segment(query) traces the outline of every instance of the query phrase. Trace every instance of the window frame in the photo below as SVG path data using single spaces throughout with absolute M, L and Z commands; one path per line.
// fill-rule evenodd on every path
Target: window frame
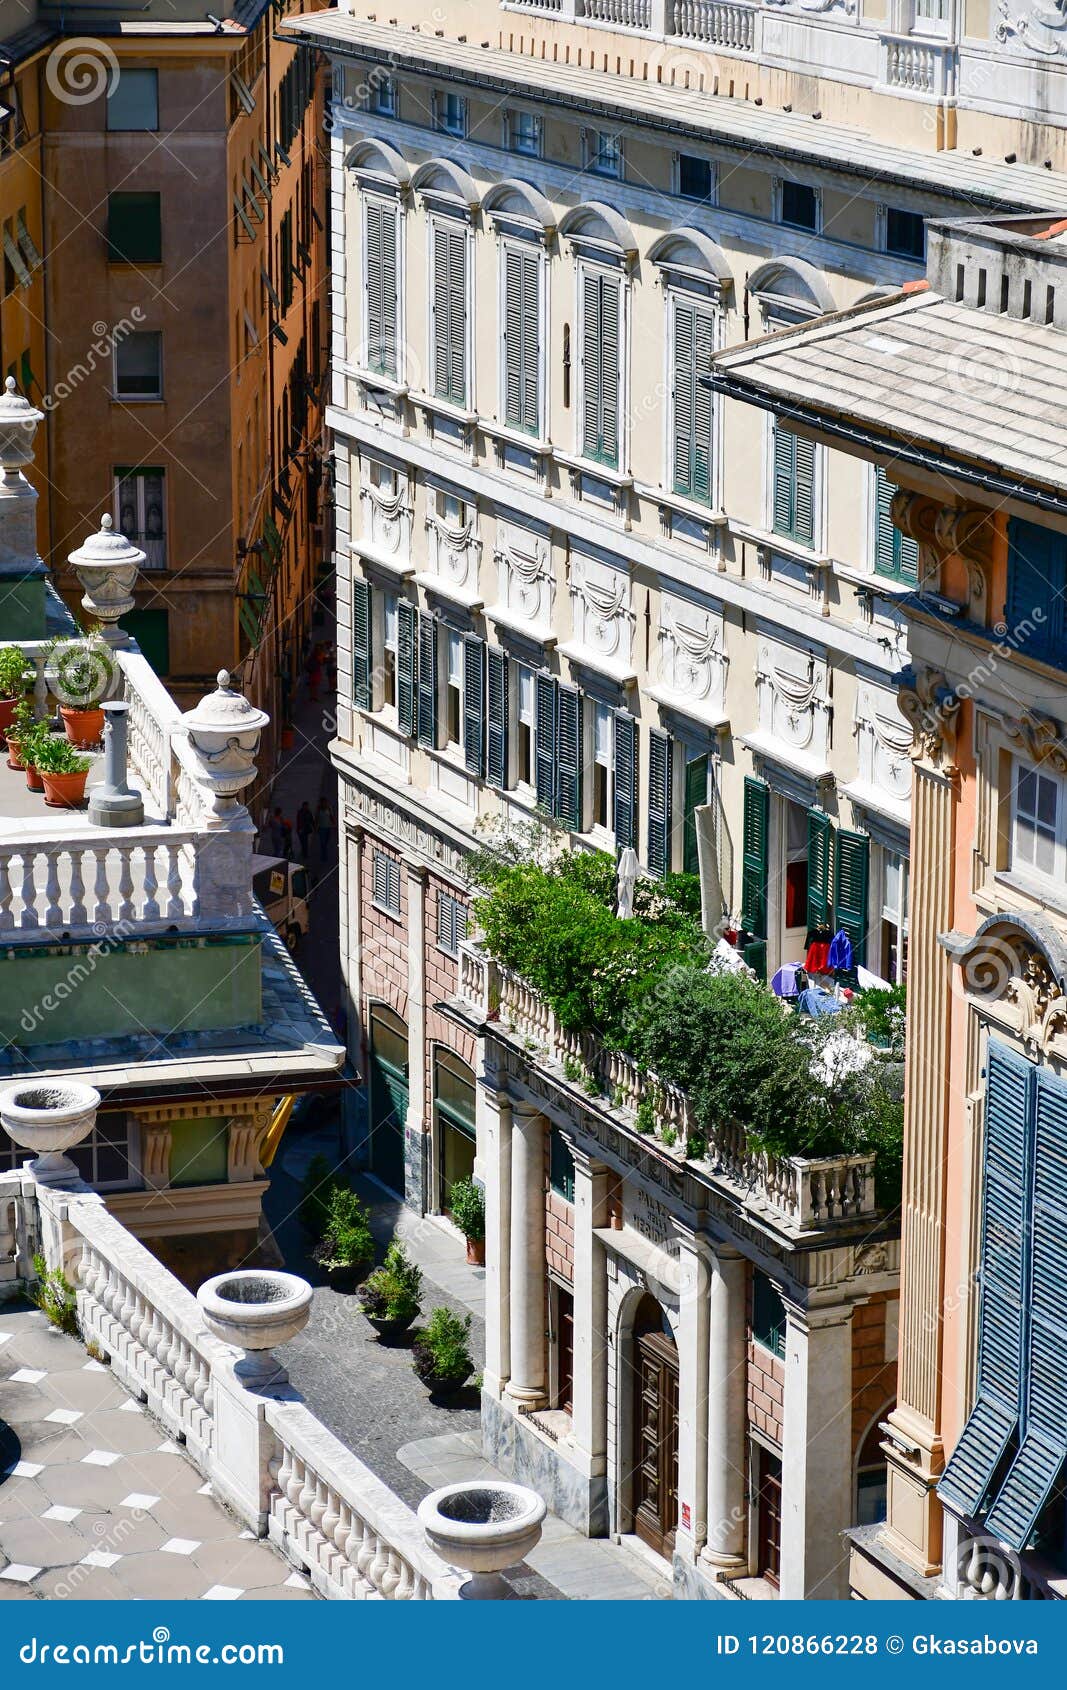
M 624 139 L 621 131 L 611 131 L 596 128 L 584 130 L 585 150 L 585 172 L 601 179 L 622 182 L 626 181 L 626 163 Z M 602 161 L 607 155 L 615 160 L 614 168 L 604 168 Z M 604 145 L 606 139 L 610 144 L 610 153 L 606 155 Z
M 882 248 L 889 255 L 920 264 L 924 263 L 926 258 L 926 224 L 922 214 L 905 207 L 895 206 L 887 204 L 884 209 Z M 891 244 L 890 233 L 893 218 L 915 218 L 920 227 L 922 250 L 918 253 L 898 245 Z
M 629 320 L 627 279 L 616 265 L 594 261 L 583 256 L 576 263 L 577 298 L 575 339 L 577 354 L 576 385 L 578 402 L 575 408 L 576 432 L 576 455 L 591 466 L 599 466 L 617 474 L 623 474 L 628 459 L 627 410 L 628 335 Z M 604 367 L 603 348 L 603 289 L 606 282 L 617 289 L 616 404 L 616 450 L 614 455 L 587 453 L 585 449 L 586 421 L 586 379 L 585 356 L 586 320 L 585 283 L 590 278 L 597 279 L 600 320 L 600 361 L 599 380 L 602 388 Z
M 436 948 L 454 960 L 458 958 L 460 944 L 466 940 L 469 928 L 469 909 L 455 894 L 438 887 L 437 896 Z
M 668 395 L 663 486 L 675 497 L 688 500 L 712 511 L 718 506 L 718 487 L 721 408 L 717 394 L 706 389 L 709 413 L 708 458 L 708 485 L 706 495 L 690 488 L 681 490 L 677 485 L 677 385 L 678 311 L 685 310 L 693 312 L 695 331 L 697 315 L 706 319 L 710 326 L 712 358 L 722 347 L 722 311 L 717 302 L 706 294 L 668 282 L 666 290 L 667 313 L 666 378 Z M 691 484 L 698 446 L 695 405 L 700 375 L 695 332 L 693 350 L 693 415 L 690 422 L 690 476 Z
M 687 203 L 713 207 L 717 204 L 718 182 L 717 160 L 699 154 L 679 152 L 675 155 L 675 194 Z M 683 166 L 686 161 L 702 166 L 708 170 L 709 190 L 706 196 L 702 196 L 686 193 L 682 185 L 683 173 Z
M 108 193 L 107 208 L 108 263 L 114 265 L 142 266 L 162 264 L 163 260 L 162 193 L 158 190 L 116 190 Z M 157 237 L 151 257 L 136 253 L 132 254 L 120 251 L 115 247 L 112 226 L 115 202 L 139 201 L 143 206 L 145 202 L 154 201 L 156 213 L 155 233 Z
M 123 70 L 105 97 L 105 131 L 109 133 L 158 133 L 160 129 L 159 102 L 159 67 L 141 66 L 132 66 Z M 111 122 L 112 100 L 124 84 L 128 93 L 133 78 L 149 78 L 153 79 L 154 91 L 155 121 L 151 124 L 115 124 Z
M 1062 904 L 1064 882 L 1067 875 L 1067 779 L 1030 763 L 1024 758 L 1014 757 L 1010 763 L 1009 875 L 1030 882 L 1048 892 L 1054 890 L 1057 894 L 1057 902 Z M 1036 782 L 1045 781 L 1052 787 L 1056 801 L 1053 846 L 1053 868 L 1047 871 L 1020 860 L 1018 849 L 1019 825 L 1019 788 L 1021 775 L 1031 776 Z
M 404 380 L 404 351 L 403 317 L 404 299 L 403 261 L 404 246 L 402 205 L 395 196 L 364 191 L 359 195 L 362 202 L 360 224 L 362 243 L 362 260 L 360 272 L 360 289 L 362 345 L 366 368 L 374 374 L 399 384 Z M 392 369 L 371 362 L 370 239 L 370 222 L 372 214 L 378 214 L 380 230 L 382 215 L 389 210 L 394 218 L 393 241 L 393 310 Z M 381 312 L 383 331 L 378 339 L 384 340 L 384 302 Z
M 508 426 L 536 441 L 544 438 L 548 413 L 547 350 L 549 337 L 547 321 L 549 296 L 546 256 L 542 246 L 518 239 L 502 239 L 499 244 L 499 322 L 500 326 L 498 355 L 499 377 L 499 414 Z M 532 429 L 508 418 L 508 265 L 511 256 L 516 258 L 524 272 L 528 260 L 532 259 L 536 266 L 536 422 Z M 524 364 L 525 334 L 520 354 L 520 384 Z M 520 414 L 525 407 L 520 397 Z M 525 280 L 519 284 L 525 294 Z
M 757 1268 L 753 1268 L 750 1304 L 750 1334 L 752 1342 L 779 1360 L 784 1360 L 786 1349 L 787 1314 L 781 1293 L 770 1277 Z M 760 1316 L 770 1314 L 765 1302 L 769 1294 L 773 1294 L 781 1310 L 780 1319 L 769 1324 Z
M 164 399 L 164 367 L 163 334 L 161 330 L 142 329 L 134 331 L 115 340 L 113 349 L 112 398 L 117 402 L 125 404 L 158 403 Z M 145 342 L 149 340 L 155 341 L 157 353 L 156 363 L 158 378 L 153 391 L 123 392 L 120 386 L 120 364 L 122 352 L 136 341 Z
M 431 366 L 427 388 L 437 402 L 470 414 L 475 394 L 474 345 L 473 323 L 475 308 L 474 257 L 471 228 L 468 221 L 442 214 L 430 216 L 427 249 L 428 278 L 427 299 L 428 326 L 427 343 L 430 349 Z M 462 399 L 456 399 L 451 392 L 441 393 L 437 385 L 437 356 L 438 350 L 436 280 L 436 258 L 438 238 L 458 234 L 462 242 L 463 264 L 464 333 L 463 338 L 464 391 Z M 450 258 L 448 287 L 452 287 Z M 444 332 L 449 333 L 451 317 Z
M 138 465 L 128 469 L 118 466 L 113 467 L 113 515 L 117 529 L 147 553 L 142 567 L 143 572 L 161 573 L 170 567 L 169 552 L 170 525 L 169 521 L 168 480 L 165 467 Z M 161 491 L 162 533 L 158 536 L 149 536 L 146 527 L 148 507 L 145 501 L 145 484 L 149 477 L 159 477 Z M 138 490 L 135 502 L 138 514 L 138 525 L 133 530 L 122 524 L 122 486 L 131 481 L 136 483 Z M 161 541 L 163 562 L 154 562 L 150 546 L 153 539 Z
M 438 132 L 456 139 L 467 139 L 469 123 L 469 99 L 453 90 L 443 89 L 435 89 L 433 95 L 433 109 L 434 129 Z M 460 114 L 459 128 L 447 123 L 445 115 L 451 102 L 455 102 Z
M 372 853 L 371 876 L 372 907 L 392 920 L 400 921 L 402 912 L 400 860 L 376 846 Z M 379 870 L 381 866 L 383 879 L 379 882 Z M 392 896 L 395 885 L 395 902 Z M 379 896 L 379 886 L 384 894 Z
M 544 141 L 544 122 L 540 114 L 520 107 L 510 109 L 505 115 L 505 147 L 520 157 L 539 159 L 543 157 Z M 517 119 L 527 119 L 533 124 L 534 138 L 534 147 L 520 146 L 517 139 Z
M 778 180 L 777 188 L 776 221 L 783 227 L 811 235 L 819 235 L 822 231 L 822 221 L 823 213 L 821 188 L 814 184 L 789 177 L 784 177 Z M 786 194 L 789 189 L 811 193 L 812 198 L 813 218 L 812 222 L 798 222 L 785 216 L 786 202 Z

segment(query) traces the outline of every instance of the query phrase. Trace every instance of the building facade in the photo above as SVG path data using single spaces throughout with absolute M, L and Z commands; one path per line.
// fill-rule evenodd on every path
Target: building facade
M 885 1428 L 890 1483 L 886 1526 L 854 1533 L 851 1586 L 862 1597 L 965 1596 L 1060 1599 L 1065 1591 L 1063 1402 L 1066 1393 L 1057 1295 L 1064 1271 L 1064 909 L 1060 835 L 1064 747 L 1064 489 L 1055 438 L 1065 342 L 1063 220 L 1047 217 L 951 222 L 932 228 L 927 288 L 725 360 L 715 382 L 761 406 L 785 404 L 807 434 L 881 465 L 897 485 L 893 518 L 919 545 L 919 578 L 906 606 L 912 664 L 900 677 L 902 705 L 912 723 L 914 856 L 910 989 L 924 1010 L 909 1032 L 898 1403 Z M 1022 422 L 1016 432 L 1002 427 L 1006 393 Z

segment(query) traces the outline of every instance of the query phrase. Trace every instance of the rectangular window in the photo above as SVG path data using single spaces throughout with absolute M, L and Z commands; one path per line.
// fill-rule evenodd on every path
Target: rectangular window
M 542 125 L 540 117 L 530 111 L 518 110 L 511 113 L 509 119 L 509 143 L 512 150 L 529 157 L 541 157 Z
M 878 575 L 904 583 L 916 583 L 918 576 L 918 546 L 915 540 L 903 535 L 892 521 L 891 506 L 895 489 L 881 466 L 875 466 L 875 498 L 874 569 Z
M 486 652 L 486 716 L 485 775 L 490 785 L 503 790 L 508 784 L 509 700 L 509 672 L 507 655 L 499 648 L 488 648 Z
M 699 873 L 699 861 L 697 837 L 697 811 L 708 802 L 709 761 L 707 753 L 693 754 L 687 751 L 684 772 L 683 837 L 682 864 L 683 873 L 695 875 Z
M 710 160 L 680 153 L 678 163 L 678 190 L 681 197 L 703 203 L 713 203 L 715 190 L 715 172 Z
M 116 343 L 114 365 L 115 394 L 118 398 L 140 400 L 159 400 L 162 396 L 162 334 L 157 331 L 136 331 Z
M 775 419 L 772 426 L 773 480 L 772 495 L 772 524 L 773 532 L 810 548 L 814 542 L 815 446 L 812 441 L 800 438 Z
M 530 786 L 534 785 L 534 764 L 536 724 L 535 677 L 533 670 L 519 665 L 517 669 L 516 734 L 516 780 L 519 785 Z
M 382 600 L 383 636 L 382 643 L 383 653 L 381 677 L 381 708 L 391 709 L 396 707 L 397 686 L 398 612 L 396 594 L 384 593 Z
M 593 716 L 593 767 L 592 826 L 610 831 L 613 822 L 614 724 L 613 711 L 608 707 L 595 702 Z
M 688 300 L 675 297 L 673 303 L 673 377 L 672 390 L 673 412 L 673 488 L 675 492 L 710 505 L 712 493 L 712 393 L 705 381 L 715 348 L 715 319 L 709 311 Z
M 445 745 L 459 745 L 462 737 L 464 680 L 464 643 L 462 635 L 448 630 L 446 638 L 447 655 L 445 701 Z
M 893 983 L 901 983 L 906 979 L 907 959 L 909 861 L 906 856 L 883 850 L 882 874 L 883 878 L 881 944 L 881 976 Z
M 120 75 L 116 75 L 108 91 L 106 105 L 106 126 L 109 131 L 157 131 L 159 127 L 158 114 L 158 72 L 154 69 L 123 69 Z
M 414 604 L 405 599 L 397 599 L 397 725 L 404 734 L 411 735 L 417 731 L 417 680 L 418 612 Z
M 505 249 L 504 351 L 505 420 L 509 426 L 535 436 L 540 433 L 540 262 L 536 252 L 509 245 Z
M 552 1126 L 549 1137 L 550 1147 L 550 1189 L 568 1202 L 573 1203 L 575 1194 L 574 1167 L 574 1159 L 566 1140 L 558 1127 Z
M 1019 763 L 1015 768 L 1012 839 L 1012 868 L 1046 877 L 1062 878 L 1065 864 L 1063 786 L 1060 780 Z
M 109 194 L 107 232 L 110 263 L 144 264 L 159 263 L 162 257 L 161 212 L 161 195 L 157 192 L 117 192 Z
M 574 833 L 582 830 L 583 822 L 582 786 L 584 754 L 583 735 L 583 701 L 581 692 L 575 687 L 561 683 L 557 686 L 555 768 L 556 788 L 555 817 Z
M 437 747 L 438 729 L 438 627 L 433 615 L 419 612 L 417 624 L 418 633 L 416 671 L 416 697 L 417 737 L 419 744 L 431 748 Z
M 580 272 L 582 389 L 582 456 L 617 469 L 619 461 L 620 355 L 620 283 L 617 277 L 590 270 Z
M 466 940 L 468 928 L 468 914 L 466 906 L 451 894 L 439 890 L 437 902 L 437 947 L 450 956 L 457 956 L 460 943 Z
M 485 777 L 486 769 L 486 645 L 477 635 L 469 634 L 462 638 L 463 692 L 462 717 L 462 738 L 465 764 L 468 772 L 480 779 Z
M 886 212 L 885 237 L 886 253 L 922 262 L 925 257 L 925 221 L 921 214 L 889 207 Z
M 752 1282 L 752 1307 L 751 1328 L 753 1340 L 781 1358 L 785 1356 L 786 1318 L 785 1309 L 780 1293 L 768 1276 L 758 1270 L 754 1270 Z
M 373 901 L 376 907 L 393 918 L 398 920 L 401 912 L 400 899 L 400 863 L 385 852 L 376 849 L 373 853 Z
M 811 185 L 784 180 L 781 185 L 781 222 L 789 226 L 813 232 L 818 229 L 818 197 L 815 189 Z
M 467 101 L 461 94 L 450 92 L 437 92 L 435 99 L 435 110 L 436 128 L 444 133 L 461 138 L 467 134 Z
M 438 222 L 433 227 L 433 322 L 435 395 L 464 409 L 467 404 L 467 230 Z
M 742 844 L 741 927 L 750 937 L 743 950 L 744 959 L 760 978 L 766 978 L 766 956 L 769 856 L 769 789 L 765 782 L 746 776 L 744 786 Z
M 638 848 L 637 794 L 638 781 L 637 722 L 628 711 L 618 710 L 614 715 L 614 813 L 613 828 L 617 850 Z
M 613 132 L 596 130 L 591 132 L 588 145 L 588 169 L 598 175 L 615 179 L 622 179 L 624 172 L 622 141 L 620 136 Z
M 393 117 L 397 115 L 398 107 L 398 88 L 394 78 L 386 74 L 376 71 L 371 74 L 368 96 L 368 108 L 372 113 Z
M 146 554 L 145 570 L 159 570 L 167 568 L 167 531 L 164 469 L 158 468 L 130 469 L 118 468 L 114 471 L 114 487 L 115 519 L 120 531 Z
M 397 250 L 398 214 L 395 206 L 379 200 L 368 199 L 365 211 L 366 367 L 373 371 L 396 380 L 398 372 L 397 346 L 398 342 L 397 307 Z

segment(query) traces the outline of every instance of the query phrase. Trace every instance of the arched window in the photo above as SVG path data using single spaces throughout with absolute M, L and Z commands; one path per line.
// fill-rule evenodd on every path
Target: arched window
M 856 1461 L 856 1487 L 853 1517 L 858 1525 L 874 1524 L 885 1520 L 887 1509 L 887 1460 L 881 1446 L 884 1435 L 879 1428 L 895 1405 L 889 1401 L 869 1427 L 861 1444 Z
M 451 1188 L 459 1180 L 473 1176 L 476 1145 L 476 1077 L 474 1072 L 454 1051 L 440 1045 L 434 1052 L 433 1092 L 438 1179 L 438 1201 L 441 1211 L 449 1212 Z
M 721 345 L 722 296 L 734 283 L 725 252 L 708 236 L 697 229 L 681 228 L 663 237 L 650 249 L 649 258 L 661 270 L 666 298 L 666 384 L 669 405 L 665 485 L 675 494 L 712 507 L 716 502 L 716 425 L 719 409 L 707 381 L 712 357 Z
M 578 410 L 576 449 L 578 456 L 616 472 L 625 466 L 627 454 L 625 431 L 627 377 L 628 299 L 627 274 L 637 252 L 636 238 L 625 218 L 611 207 L 595 201 L 571 209 L 561 221 L 560 234 L 570 242 L 576 259 L 577 299 Z
M 474 405 L 473 348 L 473 264 L 472 219 L 480 204 L 480 192 L 469 174 L 450 160 L 436 159 L 425 162 L 415 171 L 411 184 L 426 206 L 428 217 L 429 290 L 430 310 L 429 332 L 431 369 L 425 384 L 436 398 L 467 413 Z

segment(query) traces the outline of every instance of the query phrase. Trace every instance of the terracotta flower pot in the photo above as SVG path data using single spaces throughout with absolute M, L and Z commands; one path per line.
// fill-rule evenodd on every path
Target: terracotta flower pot
M 485 1240 L 466 1238 L 466 1262 L 470 1265 L 485 1266 Z
M 51 807 L 70 808 L 78 808 L 83 804 L 88 770 L 77 773 L 60 774 L 41 772 L 46 804 Z
M 19 740 L 10 733 L 7 734 L 7 747 L 8 751 L 7 766 L 14 770 L 24 770 L 24 765 L 21 755 Z
M 19 701 L 15 699 L 0 699 L 0 737 L 6 738 L 7 733 L 13 722 Z
M 102 737 L 104 722 L 104 712 L 98 708 L 80 710 L 75 708 L 61 705 L 60 710 L 68 740 L 78 749 L 89 749 L 98 745 Z
M 42 778 L 34 765 L 27 763 L 24 766 L 27 788 L 32 792 L 44 792 L 44 787 Z

